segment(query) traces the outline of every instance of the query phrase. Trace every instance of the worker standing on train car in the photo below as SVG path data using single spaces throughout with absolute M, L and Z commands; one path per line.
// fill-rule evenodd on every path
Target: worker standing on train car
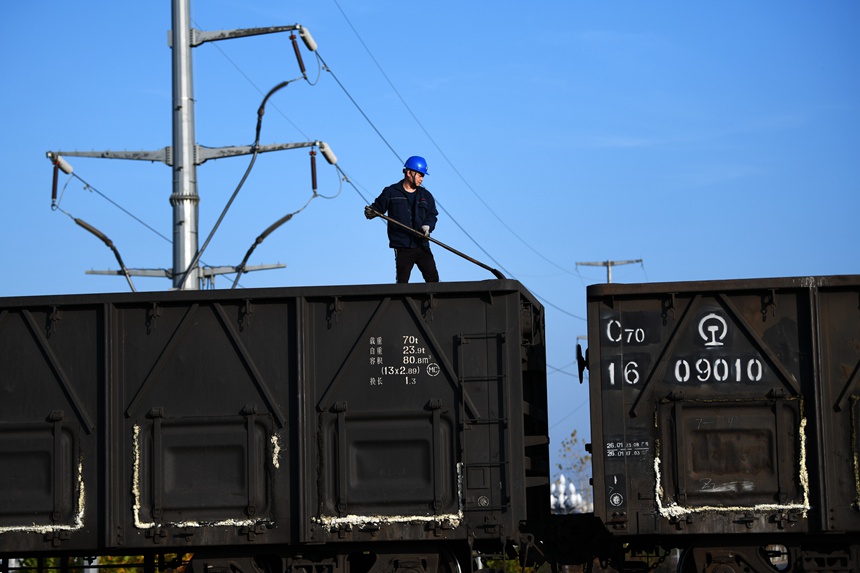
M 420 184 L 428 173 L 426 160 L 419 156 L 411 156 L 406 160 L 403 170 L 404 176 L 402 180 L 385 188 L 372 204 L 365 207 L 365 216 L 371 220 L 378 215 L 388 213 L 388 217 L 416 231 L 417 234 L 389 221 L 387 231 L 390 247 L 395 250 L 396 283 L 408 283 L 413 266 L 417 265 L 423 276 L 425 282 L 439 282 L 439 277 L 434 257 L 427 239 L 436 226 L 438 212 L 433 195 Z

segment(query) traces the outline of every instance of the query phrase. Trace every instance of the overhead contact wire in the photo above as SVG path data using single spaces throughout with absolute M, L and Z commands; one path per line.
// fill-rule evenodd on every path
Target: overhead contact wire
M 413 119 L 433 145 L 464 184 L 502 225 L 527 247 L 544 260 L 564 272 L 575 275 L 579 274 L 563 267 L 552 261 L 532 246 L 509 226 L 483 199 L 473 188 L 459 171 L 430 134 L 402 96 L 363 40 L 339 4 L 337 0 L 333 1 L 367 53 Z M 493 258 L 467 233 L 467 235 L 488 257 Z M 499 267 L 503 268 L 501 264 L 494 260 Z M 514 275 L 507 271 L 510 276 Z M 452 216 L 446 212 L 450 218 Z
M 79 180 L 84 186 L 85 190 L 90 190 L 96 193 L 116 207 L 136 221 L 169 243 L 171 242 L 171 240 L 126 209 L 117 203 L 79 176 L 77 173 L 73 172 L 70 176 Z
M 259 153 L 259 145 L 262 123 L 262 119 L 265 112 L 265 107 L 270 97 L 278 91 L 301 78 L 294 79 L 281 82 L 270 90 L 265 96 L 257 112 L 258 117 L 256 125 L 252 157 L 240 181 L 225 206 L 203 245 L 198 251 L 186 270 L 183 274 L 183 277 L 178 289 L 182 290 L 192 269 L 196 268 L 202 255 L 219 227 L 236 197 L 246 181 L 255 163 Z
M 262 96 L 266 94 L 242 69 L 236 62 L 231 59 L 223 49 L 219 46 L 217 42 L 212 42 L 213 47 L 219 51 L 222 55 Z M 272 107 L 295 129 L 306 139 L 311 139 L 308 135 L 304 133 L 302 129 L 295 124 L 275 103 L 272 103 Z M 308 81 L 309 84 L 313 85 L 317 82 L 313 82 Z M 195 25 L 199 25 L 193 19 L 192 19 Z
M 578 273 L 574 273 L 552 262 L 526 242 L 505 223 L 483 200 L 469 184 L 444 153 L 411 109 L 371 52 L 336 0 L 333 0 L 360 42 L 381 73 L 404 106 L 428 138 L 467 187 L 508 230 L 529 248 L 545 260 L 565 272 L 582 277 Z M 511 277 L 516 278 L 516 275 L 508 270 L 497 260 L 473 237 L 467 231 L 444 207 L 437 199 L 437 204 L 460 230 L 491 260 Z M 335 78 L 338 84 L 375 131 L 386 144 L 398 160 L 402 161 L 398 153 L 394 150 L 342 84 Z M 586 320 L 585 318 L 565 310 L 532 291 L 535 296 L 545 304 L 568 316 L 581 320 Z M 334 76 L 327 64 L 322 60 L 327 70 Z
M 322 62 L 324 70 L 331 74 L 331 75 L 341 89 L 368 123 L 399 161 L 402 162 L 402 159 L 396 151 L 378 129 L 351 95 L 346 89 L 319 53 L 319 51 L 315 52 L 318 59 Z

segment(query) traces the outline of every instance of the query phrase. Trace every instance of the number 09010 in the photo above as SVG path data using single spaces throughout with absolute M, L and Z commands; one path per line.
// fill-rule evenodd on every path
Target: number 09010
M 757 382 L 761 380 L 763 375 L 763 366 L 761 360 L 754 358 L 746 360 L 740 358 L 734 359 L 717 358 L 713 359 L 700 358 L 691 365 L 690 361 L 686 359 L 679 359 L 675 362 L 674 375 L 676 382 L 681 383 L 689 382 L 693 378 L 701 382 Z

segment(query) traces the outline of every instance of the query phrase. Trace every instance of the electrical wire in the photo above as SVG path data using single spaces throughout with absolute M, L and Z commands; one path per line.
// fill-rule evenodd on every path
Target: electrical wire
M 590 402 L 587 400 L 582 401 L 577 407 L 572 410 L 566 415 L 560 419 L 555 422 L 550 428 L 550 429 L 554 428 L 563 422 L 568 418 L 578 411 L 584 406 Z
M 428 138 L 467 187 L 481 202 L 511 233 L 542 258 L 566 272 L 571 272 L 557 265 L 545 257 L 525 241 L 493 211 L 469 184 L 438 145 L 411 109 L 371 52 L 336 0 L 333 0 L 350 27 L 375 64 L 404 106 Z M 315 53 L 319 65 L 318 69 L 328 72 L 347 97 L 396 158 L 402 163 L 401 157 L 349 92 L 319 52 L 317 49 Z M 479 250 L 510 276 L 516 278 L 514 273 L 507 269 L 484 248 L 459 222 L 444 206 L 441 202 L 437 201 L 437 205 L 460 230 L 465 235 L 476 245 Z M 240 67 L 216 44 L 216 48 L 239 72 L 249 83 L 262 93 L 260 89 Z M 584 321 L 584 318 L 569 312 L 554 304 L 532 291 L 540 300 L 549 306 L 567 315 Z M 274 105 L 273 105 L 290 124 L 307 138 L 303 131 Z M 342 172 L 347 181 L 358 191 L 351 179 Z M 365 204 L 370 204 L 368 200 L 359 192 Z M 310 82 L 312 86 L 318 81 L 319 75 L 316 81 Z
M 583 278 L 579 272 L 573 272 L 557 264 L 545 256 L 526 241 L 507 224 L 486 202 L 468 182 L 433 138 L 409 106 L 368 48 L 336 0 L 333 0 L 355 34 L 390 86 L 414 120 L 448 164 L 464 184 L 499 222 L 514 236 L 528 248 L 543 260 L 564 272 Z M 402 163 L 402 158 L 370 119 L 325 61 L 317 49 L 316 54 L 318 61 L 321 65 L 319 69 L 329 72 L 337 84 L 367 122 L 398 160 Z M 236 279 L 237 282 L 247 261 L 257 244 L 282 224 L 307 207 L 310 200 L 298 211 L 287 215 L 270 226 L 258 239 L 248 252 L 239 268 Z M 510 272 L 473 238 L 458 221 L 437 200 L 437 204 L 456 226 L 488 257 L 510 276 L 514 277 L 514 273 Z M 341 175 L 341 182 L 345 181 L 350 184 L 366 205 L 370 203 L 353 180 L 339 165 L 335 167 Z M 563 309 L 532 291 L 535 296 L 545 304 L 568 316 L 585 321 L 586 319 Z M 262 92 L 254 83 L 219 47 L 221 52 L 258 91 Z M 586 403 L 582 403 L 552 426 L 555 427 L 579 410 Z M 290 124 L 307 138 L 303 131 L 297 126 L 279 109 L 273 105 Z M 552 370 L 570 376 L 576 376 L 559 368 L 548 365 Z M 239 187 L 244 181 L 254 162 L 253 158 Z M 204 250 L 215 230 L 214 228 L 204 246 Z M 319 73 L 316 81 L 310 82 L 313 86 L 319 79 Z M 229 202 L 218 223 L 229 206 Z M 233 196 L 239 191 L 238 187 Z M 259 136 L 259 122 L 257 131 Z M 335 197 L 341 193 L 340 189 Z
M 374 130 L 397 158 L 402 161 L 399 155 L 376 127 L 371 120 L 341 82 L 337 78 L 334 73 L 322 57 L 317 50 L 317 56 L 322 61 L 325 71 L 329 72 L 335 80 L 338 85 Z M 437 199 L 437 205 L 464 234 L 491 260 L 502 270 L 508 275 L 516 279 L 516 274 L 507 269 L 484 248 L 459 222 L 456 218 L 447 211 L 441 203 Z M 531 292 L 540 300 L 547 305 L 570 317 L 585 321 L 585 318 L 570 312 L 556 305 L 532 290 Z M 359 194 L 367 205 L 370 203 L 359 191 Z M 356 188 L 350 177 L 347 181 Z
M 247 252 L 237 269 L 237 274 L 231 289 L 235 289 L 242 274 L 245 270 L 247 262 L 255 249 L 260 244 L 273 232 L 282 225 L 292 219 L 292 217 L 301 212 L 309 205 L 312 200 L 320 195 L 315 192 L 302 207 L 296 211 L 286 215 L 271 225 L 259 235 Z
M 376 127 L 367 115 L 361 108 L 345 87 L 336 77 L 334 73 L 319 53 L 317 50 L 317 56 L 322 62 L 325 70 L 332 74 L 332 76 L 350 100 L 370 125 L 392 152 L 401 162 L 402 160 L 399 155 L 393 148 L 387 140 Z M 446 210 L 441 202 L 437 200 L 437 205 L 449 218 L 476 246 L 483 253 L 508 275 L 515 279 L 516 279 L 516 274 L 507 269 L 482 246 L 459 222 L 451 213 Z M 576 319 L 585 321 L 586 319 L 583 317 L 570 312 L 553 303 L 533 290 L 531 292 L 546 305 L 568 316 Z M 464 179 L 464 182 L 474 194 L 475 192 Z M 457 170 L 451 165 L 455 172 L 463 179 Z M 578 276 L 582 279 L 581 275 L 578 273 L 571 273 Z M 571 272 L 560 267 L 564 272 Z M 447 159 L 440 149 L 440 153 Z M 369 204 L 369 201 L 365 200 L 365 204 Z M 529 244 L 528 246 L 534 250 Z M 421 123 L 415 118 L 418 123 Z M 430 138 L 429 133 L 427 138 Z M 519 236 L 516 237 L 522 240 Z M 450 161 L 448 161 L 450 166 Z M 482 203 L 487 204 L 482 201 Z
M 73 177 L 79 180 L 84 186 L 84 190 L 94 192 L 106 200 L 127 215 L 149 230 L 169 243 L 172 241 L 169 238 L 155 229 L 100 191 L 79 176 L 76 172 L 72 172 L 64 187 L 56 206 L 59 208 L 59 203 L 64 195 L 69 182 L 70 182 Z
M 59 205 L 60 201 L 56 201 L 52 203 L 52 210 L 58 211 L 66 215 L 78 225 L 102 241 L 113 253 L 118 263 L 123 274 L 127 281 L 132 292 L 137 292 L 131 278 L 130 274 L 117 248 L 112 241 L 102 232 L 83 220 L 75 217 L 70 213 L 62 209 Z M 69 177 L 61 195 L 64 195 L 66 187 L 71 178 Z M 56 174 L 59 167 L 55 164 L 55 183 L 56 181 Z
M 318 74 L 316 80 L 310 81 L 304 72 L 304 67 L 300 60 L 303 76 L 285 81 L 278 84 L 266 93 L 261 104 L 258 109 L 254 143 L 252 147 L 252 156 L 248 166 L 240 181 L 225 205 L 218 219 L 201 247 L 184 273 L 182 280 L 178 288 L 182 290 L 192 269 L 196 268 L 202 254 L 205 250 L 219 227 L 236 197 L 246 181 L 254 165 L 259 154 L 259 145 L 262 121 L 268 101 L 275 93 L 296 81 L 303 79 L 311 85 L 315 85 L 321 76 L 322 67 L 318 65 Z M 306 207 L 307 204 L 295 213 L 289 214 L 283 217 L 264 231 L 257 239 L 247 253 L 245 258 L 238 269 L 232 288 L 235 288 L 241 275 L 244 271 L 248 258 L 256 247 L 265 237 Z M 217 49 L 258 91 L 262 92 L 244 71 L 216 44 Z M 301 129 L 297 126 L 279 109 L 273 104 L 274 108 L 295 128 L 304 135 Z M 319 195 L 315 192 L 311 200 Z M 297 48 L 296 55 L 300 57 Z
M 64 185 L 56 203 L 52 205 L 52 209 L 67 215 L 71 218 L 78 224 L 104 241 L 101 235 L 90 230 L 89 225 L 83 225 L 82 222 L 60 207 L 60 206 L 69 184 L 73 178 L 79 180 L 83 185 L 83 190 L 95 193 L 150 231 L 167 242 L 172 244 L 171 240 L 163 234 L 135 215 L 130 211 L 112 199 L 106 194 L 78 175 L 77 172 L 72 172 L 69 176 Z M 124 267 L 122 272 L 126 273 L 126 277 L 133 291 L 135 290 L 131 282 L 130 276 Z M 199 261 L 205 266 L 210 266 L 203 260 Z M 118 260 L 122 268 L 125 264 Z M 168 269 L 162 269 L 167 273 Z M 118 252 L 114 255 L 119 257 Z
M 252 156 L 248 166 L 236 188 L 227 202 L 218 219 L 206 239 L 202 247 L 199 248 L 195 256 L 184 273 L 178 289 L 182 290 L 192 269 L 196 268 L 202 254 L 205 250 L 219 227 L 236 197 L 246 181 L 256 161 L 259 151 L 259 145 L 262 122 L 265 111 L 265 107 L 269 99 L 276 93 L 290 84 L 303 78 L 302 76 L 291 80 L 287 80 L 278 84 L 269 91 L 265 96 L 258 110 L 254 144 L 252 146 Z
M 403 160 L 380 131 L 378 129 L 340 81 L 322 57 L 318 50 L 315 53 L 318 60 L 322 63 L 323 69 L 329 73 L 341 89 L 372 128 L 395 156 L 402 164 Z
M 451 168 L 464 184 L 496 219 L 515 237 L 540 258 L 564 272 L 572 275 L 579 276 L 578 270 L 572 271 L 555 263 L 540 252 L 513 230 L 489 205 L 468 182 L 444 152 L 405 100 L 370 50 L 340 5 L 337 0 L 332 0 L 367 53 L 412 118 Z M 473 238 L 467 235 L 485 254 L 489 255 Z M 504 269 L 501 264 L 494 260 L 499 267 Z M 506 271 L 509 275 L 514 276 L 510 272 Z M 449 217 L 452 216 L 446 212 Z
M 567 371 L 563 369 L 564 367 L 560 368 L 549 365 L 547 365 L 547 367 L 556 372 L 562 374 L 572 377 L 576 378 L 579 376 L 575 373 L 572 373 Z
M 409 113 L 449 165 L 472 193 L 476 195 L 483 205 L 516 237 L 539 256 L 565 272 L 570 271 L 552 262 L 531 246 L 497 215 L 469 184 L 425 128 L 382 68 L 336 0 L 333 0 L 358 39 L 388 83 Z M 347 97 L 397 159 L 402 162 L 401 157 L 349 92 L 319 52 L 317 49 L 315 53 L 321 69 L 329 73 Z M 437 205 L 455 225 L 476 245 L 478 249 L 511 277 L 516 278 L 515 274 L 507 269 L 482 246 L 444 206 L 441 202 L 437 201 Z M 535 296 L 545 304 L 568 316 L 581 320 L 585 318 L 565 310 L 532 290 Z M 259 89 L 249 77 L 219 47 L 219 50 L 255 88 Z M 358 190 L 352 180 L 341 171 L 347 181 L 355 188 L 366 204 L 370 204 Z M 281 112 L 291 125 L 304 135 L 303 131 Z M 579 273 L 570 273 L 581 277 Z
M 317 56 L 323 64 L 323 69 L 331 74 L 333 78 L 341 89 L 377 134 L 400 162 L 404 161 L 387 140 L 337 77 L 322 57 L 317 50 Z M 441 202 L 437 200 L 436 204 L 467 237 L 491 260 L 501 269 L 509 275 L 513 277 L 514 273 L 510 272 L 483 247 L 444 207 Z M 369 203 L 366 199 L 364 203 Z
M 320 79 L 322 72 L 322 67 L 318 60 L 318 69 L 317 78 L 312 81 L 305 76 L 283 82 L 271 90 L 266 94 L 258 111 L 258 120 L 252 158 L 240 182 L 225 206 L 217 221 L 203 245 L 196 254 L 192 263 L 185 272 L 179 288 L 183 288 L 189 274 L 190 269 L 195 268 L 200 261 L 201 257 L 247 178 L 256 160 L 259 149 L 259 140 L 262 118 L 268 99 L 279 90 L 298 79 L 305 79 L 311 85 L 315 85 Z M 84 185 L 84 189 L 94 191 L 129 216 L 170 244 L 170 239 L 146 223 L 129 211 L 92 186 L 73 172 L 63 188 L 63 192 L 60 197 L 60 202 L 72 177 L 79 179 Z M 299 210 L 286 216 L 268 228 L 257 240 L 246 256 L 239 270 L 233 283 L 233 288 L 235 288 L 247 262 L 247 258 L 261 240 L 279 226 L 304 209 L 307 204 Z M 113 249 L 133 290 L 128 272 L 111 242 L 102 234 L 87 224 L 59 208 L 59 202 L 52 207 L 66 214 L 77 223 L 105 241 L 107 245 Z M 247 81 L 261 93 L 264 93 L 251 79 L 216 43 L 216 48 L 228 62 L 232 64 Z M 301 129 L 290 120 L 276 105 L 271 105 L 297 130 L 303 133 Z M 342 185 L 334 196 L 321 195 L 314 192 L 312 199 L 317 196 L 327 199 L 333 199 L 340 195 L 342 189 Z
M 248 83 L 258 91 L 262 95 L 266 94 L 244 71 L 235 61 L 231 59 L 227 53 L 219 46 L 218 42 L 212 42 L 211 45 L 220 52 L 225 59 L 239 72 L 241 76 L 245 78 Z M 272 107 L 295 129 L 306 139 L 311 139 L 308 135 L 304 133 L 302 129 L 298 126 L 273 102 Z M 315 85 L 321 76 L 321 69 L 318 65 L 318 78 L 313 82 L 307 80 L 310 85 Z M 194 19 L 192 19 L 193 25 L 200 27 Z
M 516 275 L 507 269 L 481 246 L 437 200 L 437 204 L 443 211 L 466 236 L 470 238 L 475 245 L 491 260 L 502 270 L 511 277 L 517 280 Z M 530 292 L 544 304 L 566 315 L 579 320 L 586 321 L 586 318 L 568 311 L 553 303 L 530 288 Z M 345 181 L 350 184 L 362 199 L 366 206 L 372 202 L 366 198 L 357 187 L 355 182 L 338 165 L 338 170 L 343 176 Z M 365 115 L 369 123 L 369 118 Z
M 320 193 L 316 193 L 316 195 L 324 199 L 334 199 L 338 197 L 341 193 L 343 189 L 343 179 L 338 178 L 339 184 L 338 190 L 335 194 L 330 196 L 324 195 Z M 340 171 L 335 164 L 335 167 L 339 173 Z

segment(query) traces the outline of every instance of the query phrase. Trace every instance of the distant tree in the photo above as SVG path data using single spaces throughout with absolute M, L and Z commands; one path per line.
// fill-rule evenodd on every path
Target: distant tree
M 555 465 L 558 471 L 551 486 L 551 500 L 553 513 L 585 513 L 593 511 L 593 490 L 589 482 L 591 471 L 591 455 L 585 452 L 584 444 L 577 435 L 577 430 L 573 430 L 570 436 L 563 441 L 559 453 L 559 462 Z
M 544 564 L 537 567 L 529 567 L 523 568 L 517 558 L 508 559 L 506 560 L 498 559 L 486 560 L 484 570 L 494 571 L 500 573 L 551 573 L 551 566 L 548 564 Z
M 109 566 L 108 573 L 143 573 L 144 558 L 141 556 L 104 556 L 99 558 L 99 564 L 103 566 Z M 157 564 L 159 572 L 168 573 L 184 573 L 187 564 L 193 555 L 190 553 L 186 554 L 166 554 L 163 556 L 164 570 Z
M 143 568 L 144 558 L 141 556 L 104 556 L 99 558 L 99 564 L 110 568 L 106 570 L 110 573 L 143 573 Z
M 103 556 L 96 558 L 73 557 L 69 559 L 68 565 L 70 573 L 81 573 L 88 567 L 98 565 L 100 571 L 111 573 L 144 573 L 144 556 L 122 555 L 120 556 Z M 19 573 L 59 573 L 62 563 L 60 558 L 44 558 L 40 565 L 39 558 L 28 558 L 21 560 Z M 158 569 L 164 573 L 184 573 L 187 563 L 193 554 L 164 554 L 164 569 Z
M 54 573 L 59 571 L 62 565 L 61 558 L 52 557 L 46 558 L 27 558 L 20 561 L 19 573 L 37 573 L 40 571 L 47 573 Z M 74 557 L 69 559 L 68 563 L 70 571 L 80 572 L 81 568 L 86 566 L 85 560 L 80 557 Z

